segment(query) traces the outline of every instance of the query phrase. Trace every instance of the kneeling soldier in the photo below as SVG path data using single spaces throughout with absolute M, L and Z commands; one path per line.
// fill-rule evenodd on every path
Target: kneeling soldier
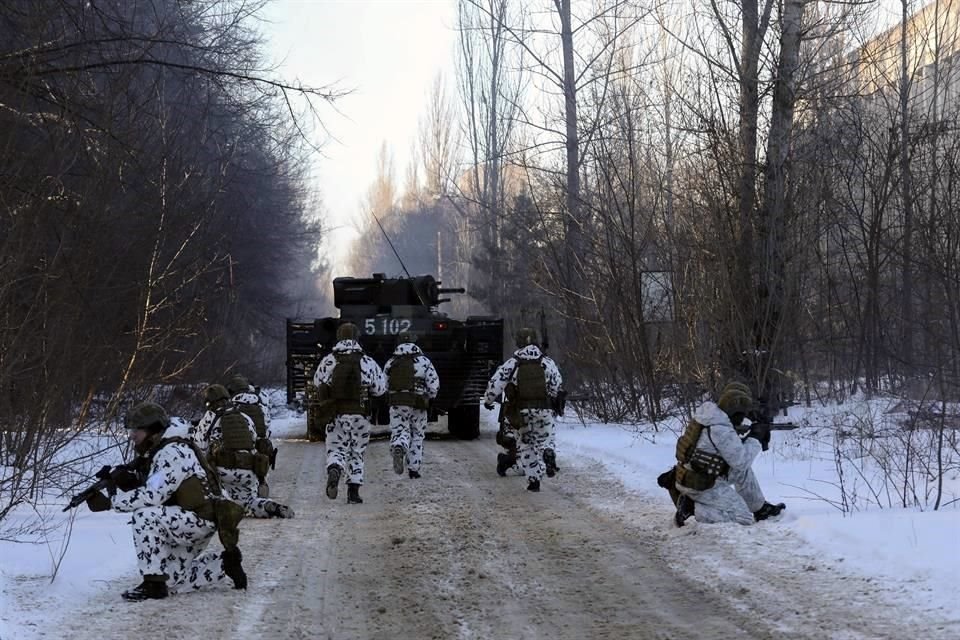
M 255 448 L 257 452 L 268 457 L 271 470 L 275 469 L 277 451 L 270 437 L 270 424 L 269 407 L 263 403 L 264 397 L 257 394 L 255 389 L 244 376 L 237 375 L 232 377 L 226 386 L 228 391 L 231 396 L 230 400 L 245 414 L 253 421 L 256 432 Z M 266 481 L 266 472 L 259 483 L 258 493 L 259 497 L 265 498 L 269 497 L 269 486 Z
M 269 457 L 256 451 L 257 436 L 253 420 L 237 408 L 230 400 L 228 391 L 223 385 L 213 384 L 204 391 L 207 410 L 199 425 L 209 424 L 209 428 L 197 429 L 206 434 L 206 446 L 211 464 L 216 466 L 221 482 L 231 498 L 245 506 L 249 514 L 257 518 L 291 518 L 295 515 L 291 508 L 270 499 L 258 497 L 258 488 L 269 467 Z
M 188 440 L 181 438 L 163 438 L 170 421 L 165 410 L 155 403 L 143 403 L 134 407 L 125 418 L 138 459 L 126 469 L 124 478 L 117 477 L 107 485 L 108 497 L 97 491 L 86 501 L 92 511 L 103 511 L 112 508 L 121 512 L 132 512 L 133 539 L 143 583 L 121 594 L 124 599 L 134 601 L 165 598 L 169 594 L 168 584 L 176 590 L 220 584 L 229 576 L 237 589 L 246 589 L 247 579 L 241 564 L 242 556 L 238 547 L 236 525 L 242 516 L 242 507 L 226 500 L 215 474 Z M 222 553 L 204 550 L 218 528 L 226 550 Z

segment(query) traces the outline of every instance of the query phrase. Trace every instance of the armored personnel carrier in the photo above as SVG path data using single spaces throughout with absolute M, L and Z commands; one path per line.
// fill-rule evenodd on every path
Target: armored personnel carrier
M 463 288 L 443 288 L 432 275 L 392 278 L 376 273 L 370 278 L 340 277 L 333 279 L 335 307 L 340 311 L 340 316 L 308 320 L 287 319 L 287 399 L 289 404 L 301 399 L 307 407 L 308 433 L 311 439 L 324 439 L 324 425 L 317 424 L 316 412 L 311 410 L 315 391 L 312 379 L 320 360 L 332 350 L 338 325 L 350 321 L 359 328 L 361 347 L 382 366 L 391 356 L 400 333 L 411 332 L 418 336 L 417 344 L 432 361 L 440 377 L 440 391 L 430 410 L 430 421 L 436 421 L 438 415 L 446 414 L 449 432 L 457 438 L 472 439 L 479 435 L 479 408 L 487 382 L 503 357 L 503 319 L 485 316 L 471 316 L 463 320 L 453 319 L 438 310 L 439 304 L 451 301 L 441 295 L 465 293 Z M 373 423 L 383 425 L 389 424 L 389 413 L 385 400 L 373 405 Z

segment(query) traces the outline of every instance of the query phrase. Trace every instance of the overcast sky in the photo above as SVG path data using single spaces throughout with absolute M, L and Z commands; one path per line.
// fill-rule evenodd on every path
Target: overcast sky
M 324 146 L 325 157 L 316 158 L 316 185 L 322 194 L 331 225 L 348 225 L 353 217 L 359 215 L 359 205 L 373 179 L 380 145 L 385 140 L 394 154 L 397 180 L 402 184 L 405 167 L 430 88 L 437 73 L 443 71 L 451 81 L 455 15 L 455 0 L 273 0 L 262 16 L 269 21 L 262 27 L 270 42 L 269 53 L 280 66 L 279 71 L 286 79 L 299 78 L 304 84 L 325 85 L 336 83 L 355 92 L 338 103 L 342 115 L 330 114 L 324 121 L 338 140 Z M 334 235 L 334 247 L 343 247 L 350 233 L 342 231 Z

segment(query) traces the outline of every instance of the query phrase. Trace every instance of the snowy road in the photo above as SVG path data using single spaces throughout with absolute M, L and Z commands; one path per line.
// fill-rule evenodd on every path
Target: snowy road
M 272 495 L 296 508 L 297 518 L 290 521 L 244 521 L 241 542 L 251 586 L 248 592 L 214 591 L 176 596 L 160 602 L 124 603 L 118 596 L 125 583 L 65 616 L 46 636 L 82 640 L 137 637 L 373 639 L 508 639 L 839 638 L 902 638 L 917 635 L 917 623 L 883 602 L 885 594 L 868 581 L 828 571 L 812 562 L 771 563 L 768 551 L 756 562 L 747 546 L 723 545 L 711 552 L 703 547 L 714 538 L 740 534 L 735 526 L 670 528 L 666 505 L 625 490 L 617 481 L 586 464 L 560 460 L 562 472 L 536 495 L 525 491 L 522 477 L 497 478 L 493 469 L 497 449 L 489 432 L 475 442 L 429 441 L 423 479 L 414 482 L 392 473 L 386 442 L 373 442 L 368 450 L 364 505 L 346 505 L 344 493 L 336 503 L 323 496 L 323 446 L 299 441 L 284 441 L 279 468 L 271 478 Z M 927 622 L 922 634 L 928 638 L 947 637 L 956 631 Z M 765 538 L 753 538 L 749 544 L 763 544 Z

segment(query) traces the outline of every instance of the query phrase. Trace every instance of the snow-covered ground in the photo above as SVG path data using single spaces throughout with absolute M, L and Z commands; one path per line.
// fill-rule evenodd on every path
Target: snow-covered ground
M 655 484 L 657 475 L 671 466 L 679 421 L 658 425 L 584 425 L 569 416 L 558 428 L 559 467 L 601 468 L 630 490 L 664 502 L 664 536 L 699 536 L 698 552 L 716 575 L 735 575 L 758 561 L 789 571 L 830 570 L 832 578 L 848 573 L 866 577 L 914 614 L 938 609 L 938 619 L 957 620 L 957 599 L 950 579 L 960 572 L 957 541 L 960 530 L 960 484 L 955 467 L 946 474 L 940 510 L 933 511 L 929 486 L 919 487 L 911 475 L 904 476 L 920 505 L 903 509 L 889 486 L 880 480 L 869 456 L 837 455 L 836 427 L 853 417 L 883 412 L 874 405 L 857 403 L 814 411 L 792 409 L 790 419 L 814 426 L 794 431 L 774 432 L 771 448 L 753 465 L 770 502 L 786 502 L 786 515 L 755 527 L 690 524 L 682 529 L 672 527 L 667 494 Z M 36 509 L 61 525 L 29 544 L 0 541 L 0 640 L 57 639 L 57 618 L 104 591 L 114 592 L 139 582 L 126 514 L 92 514 L 83 507 L 64 515 L 60 511 L 67 498 L 49 494 Z M 303 417 L 282 410 L 274 415 L 273 432 L 279 438 L 302 438 L 305 425 Z M 36 515 L 23 509 L 7 518 L 6 526 Z M 90 460 L 91 471 L 101 464 L 120 460 Z M 717 545 L 718 552 L 711 555 L 710 544 Z

